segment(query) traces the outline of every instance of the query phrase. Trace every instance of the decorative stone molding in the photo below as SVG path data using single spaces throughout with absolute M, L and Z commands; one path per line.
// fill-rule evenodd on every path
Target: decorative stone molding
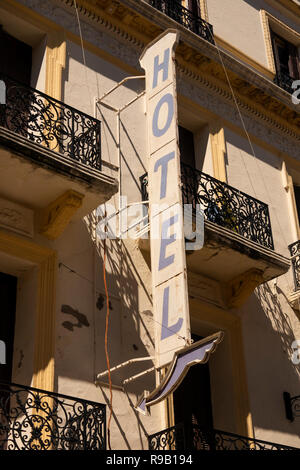
M 210 133 L 212 153 L 213 165 L 214 173 L 214 177 L 223 182 L 227 182 L 226 168 L 225 164 L 226 146 L 225 140 L 224 129 L 221 123 L 215 121 L 212 123 L 210 123 Z
M 34 229 L 34 212 L 20 205 L 7 200 L 0 198 L 0 227 L 4 228 L 29 237 L 33 237 Z
M 252 269 L 232 280 L 224 286 L 224 296 L 226 300 L 227 306 L 230 308 L 238 307 L 242 306 L 249 296 L 253 293 L 254 289 L 265 281 L 262 271 L 256 269 Z
M 55 292 L 57 268 L 57 260 L 56 253 L 54 252 L 49 256 L 45 257 L 41 262 L 39 267 L 38 290 L 39 288 L 38 305 L 35 327 L 34 371 L 33 382 L 33 386 L 42 389 L 52 391 L 54 390 L 55 349 L 55 301 L 56 297 Z
M 43 235 L 52 240 L 58 238 L 63 232 L 68 224 L 75 213 L 81 206 L 84 195 L 72 190 L 68 190 L 68 191 L 51 203 L 47 208 L 42 211 L 41 217 L 42 221 L 42 225 L 40 231 Z
M 268 63 L 271 70 L 276 73 L 275 61 L 271 37 L 271 24 L 276 31 L 291 43 L 295 43 L 299 44 L 300 40 L 300 34 L 296 31 L 291 28 L 284 23 L 273 16 L 268 12 L 264 10 L 261 10 L 261 14 L 264 36 L 265 40 Z M 300 7 L 299 12 L 300 14 Z
M 46 74 L 45 93 L 54 98 L 61 101 L 61 94 L 62 74 L 66 64 L 66 45 L 65 34 L 63 30 L 60 31 L 50 32 L 47 35 L 46 60 Z
M 215 47 L 160 12 L 141 1 L 123 0 L 113 2 L 113 9 L 109 6 L 112 2 L 105 0 L 77 0 L 79 12 L 96 21 L 113 33 L 134 44 L 141 48 L 161 32 L 163 28 L 173 26 L 177 28 L 180 32 L 181 41 L 176 53 L 178 68 L 187 78 L 193 79 L 232 102 L 232 94 Z M 240 106 L 253 115 L 261 119 L 266 124 L 294 138 L 299 140 L 300 116 L 293 105 L 288 93 L 284 91 L 267 79 L 258 74 L 235 58 L 229 56 L 221 52 L 233 88 Z M 63 3 L 70 6 L 74 4 L 73 0 L 59 0 Z M 230 68 L 234 68 L 234 72 Z
M 276 70 L 274 57 L 271 38 L 268 16 L 267 12 L 265 10 L 261 10 L 261 17 L 262 23 L 265 42 L 266 51 L 268 63 L 270 70 L 275 74 L 276 74 Z
M 187 274 L 188 286 L 189 297 L 201 300 L 220 307 L 224 307 L 225 305 L 222 294 L 222 290 L 219 282 L 201 275 L 193 272 L 189 270 Z
M 207 1 L 208 0 L 200 0 L 200 6 L 201 18 L 208 22 L 209 22 L 208 12 Z
M 240 107 L 245 111 L 254 116 L 256 120 L 260 119 L 263 124 L 271 127 L 299 141 L 300 115 L 279 102 L 274 98 L 267 95 L 261 90 L 242 79 L 235 77 L 228 73 L 231 80 L 231 84 L 235 92 L 237 101 Z M 225 83 L 225 78 L 219 66 L 211 62 L 210 67 L 206 67 L 205 73 L 201 74 L 201 69 L 195 72 L 191 70 L 192 66 L 189 66 L 189 68 L 178 65 L 179 72 L 189 79 L 197 81 L 203 86 L 207 87 L 212 93 L 217 94 L 227 101 L 233 103 L 232 93 L 229 86 Z M 252 100 L 256 101 L 255 106 Z
M 290 218 L 291 222 L 291 229 L 293 233 L 293 239 L 296 240 L 300 238 L 300 229 L 299 222 L 298 213 L 295 196 L 293 182 L 291 175 L 289 175 L 285 162 L 283 160 L 281 172 L 282 176 L 282 180 L 283 186 L 286 192 Z
M 300 311 L 300 290 L 298 291 L 297 291 L 290 293 L 287 297 L 290 305 L 293 309 L 298 311 L 299 313 Z
M 258 72 L 265 76 L 271 80 L 273 80 L 275 76 L 275 70 L 269 67 L 268 68 L 259 63 L 239 49 L 234 46 L 226 41 L 222 38 L 215 35 L 215 41 L 219 47 L 230 53 L 233 57 L 237 58 L 242 62 L 248 65 Z
M 0 251 L 8 255 L 28 261 L 38 266 L 38 299 L 36 313 L 35 329 L 34 348 L 34 369 L 32 386 L 50 391 L 54 391 L 54 365 L 55 343 L 55 309 L 56 287 L 57 260 L 55 251 L 32 242 L 17 236 L 0 230 Z

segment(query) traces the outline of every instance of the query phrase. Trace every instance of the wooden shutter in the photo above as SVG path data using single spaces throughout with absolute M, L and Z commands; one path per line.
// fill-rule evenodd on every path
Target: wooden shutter
M 188 8 L 194 16 L 201 17 L 201 14 L 199 2 L 198 0 L 188 0 Z
M 289 68 L 290 76 L 295 79 L 299 79 L 300 77 L 299 59 L 298 48 L 294 45 L 289 43 Z

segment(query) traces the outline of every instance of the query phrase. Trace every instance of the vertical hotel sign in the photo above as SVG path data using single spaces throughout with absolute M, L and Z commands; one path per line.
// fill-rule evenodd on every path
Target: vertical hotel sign
M 152 285 L 153 291 L 153 311 L 155 323 L 155 334 L 156 366 L 160 368 L 165 366 L 172 361 L 175 352 L 185 345 L 190 335 L 188 297 L 186 275 L 186 265 L 185 246 L 183 232 L 183 214 L 180 172 L 180 157 L 178 145 L 178 131 L 175 56 L 174 50 L 178 42 L 178 31 L 169 29 L 147 46 L 140 58 L 140 63 L 145 71 L 146 79 L 147 120 L 148 136 L 148 153 L 149 157 L 148 174 L 151 250 Z

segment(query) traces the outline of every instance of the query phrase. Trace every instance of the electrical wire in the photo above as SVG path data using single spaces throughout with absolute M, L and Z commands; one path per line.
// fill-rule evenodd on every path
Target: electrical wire
M 220 49 L 217 43 L 215 41 L 215 46 L 217 50 L 221 63 L 223 69 L 236 107 L 244 130 L 248 140 L 254 159 L 256 166 L 258 170 L 259 174 L 261 174 L 262 181 L 267 194 L 269 201 L 269 205 L 271 201 L 270 193 L 268 189 L 263 175 L 259 168 L 257 156 L 249 134 L 246 127 L 244 119 L 240 110 L 239 104 L 234 91 L 226 68 L 224 62 Z M 287 239 L 286 241 L 285 235 L 280 223 L 276 209 L 274 212 L 277 223 L 283 239 L 284 243 L 288 246 Z M 253 190 L 255 196 L 256 196 L 256 192 L 254 187 L 249 173 L 242 153 L 241 153 L 243 165 L 244 165 L 248 178 Z M 289 279 L 286 279 L 289 289 L 291 289 Z M 212 37 L 213 38 L 211 31 L 209 30 Z
M 112 384 L 110 370 L 110 364 L 108 348 L 108 332 L 109 328 L 110 304 L 109 294 L 108 292 L 106 274 L 106 238 L 104 238 L 103 245 L 103 275 L 105 291 L 106 301 L 106 310 L 105 333 L 105 353 L 107 365 L 108 373 L 110 395 L 109 406 L 109 415 L 107 429 L 108 444 L 109 450 L 111 450 L 110 429 L 111 420 L 113 411 L 112 403 L 113 399 Z M 76 14 L 79 31 L 85 74 L 86 82 L 89 94 L 90 102 L 91 107 L 92 103 L 91 95 L 88 83 L 87 74 L 87 70 L 86 59 L 83 42 L 83 38 L 80 20 L 77 4 L 76 0 L 74 0 L 74 3 Z M 73 270 L 69 270 L 72 272 L 78 274 Z M 94 345 L 94 356 L 95 354 L 95 343 Z M 61 264 L 67 267 L 62 262 Z M 91 282 L 86 278 L 87 281 Z
M 82 32 L 80 19 L 78 11 L 78 8 L 76 0 L 74 0 L 74 5 L 76 13 L 77 20 L 79 32 L 81 46 L 83 61 L 84 66 L 86 83 L 88 90 L 90 102 L 91 110 L 93 106 L 92 104 L 92 100 L 89 86 L 89 82 L 87 76 L 87 69 L 85 52 L 83 42 L 83 37 Z
M 62 266 L 66 268 L 70 272 L 77 275 L 78 276 L 88 282 L 92 284 L 93 284 L 93 281 L 92 281 L 79 273 L 75 270 L 71 268 L 65 264 L 61 262 L 59 262 L 59 267 Z M 180 339 L 183 339 L 186 343 L 188 339 L 180 335 L 176 332 L 174 331 L 170 328 L 164 325 L 158 321 L 151 317 L 151 320 L 156 323 L 162 327 L 163 327 L 175 335 Z M 96 292 L 102 294 L 102 292 L 97 290 L 96 291 Z
M 83 59 L 84 66 L 86 67 L 86 61 L 84 49 L 83 44 L 83 38 L 82 33 L 80 20 L 78 10 L 77 4 L 76 0 L 74 0 L 74 3 L 77 19 L 79 31 L 80 36 L 81 44 Z

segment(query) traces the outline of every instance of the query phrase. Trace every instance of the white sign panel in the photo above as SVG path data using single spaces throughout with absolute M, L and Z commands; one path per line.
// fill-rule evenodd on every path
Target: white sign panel
M 186 266 L 185 243 L 183 233 L 183 214 L 180 172 L 180 157 L 178 145 L 178 131 L 176 81 L 176 75 L 174 59 L 174 50 L 178 42 L 178 31 L 169 29 L 149 45 L 142 54 L 140 61 L 146 75 L 146 89 L 149 163 L 148 167 L 151 250 L 152 281 L 153 287 L 153 303 L 155 326 L 156 366 L 160 368 L 170 363 L 175 352 L 190 340 L 190 331 Z

